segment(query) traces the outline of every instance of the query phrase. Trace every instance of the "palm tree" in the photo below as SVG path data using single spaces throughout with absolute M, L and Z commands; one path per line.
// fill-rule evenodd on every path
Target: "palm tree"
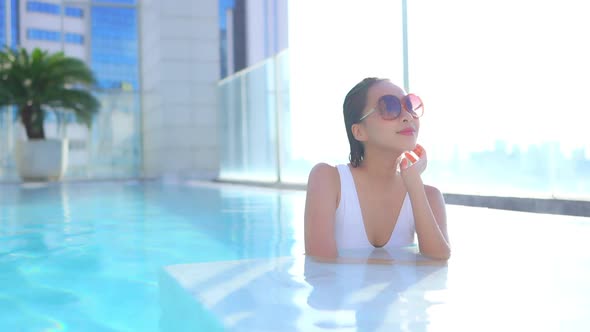
M 51 54 L 38 48 L 29 53 L 25 48 L 14 50 L 6 47 L 4 51 L 0 51 L 0 107 L 7 106 L 17 106 L 19 117 L 26 130 L 28 139 L 45 139 L 43 124 L 46 113 L 50 111 L 56 112 L 60 110 L 73 112 L 77 121 L 90 127 L 94 113 L 98 113 L 99 102 L 85 87 L 96 83 L 92 72 L 84 62 L 78 59 L 66 56 L 61 52 Z

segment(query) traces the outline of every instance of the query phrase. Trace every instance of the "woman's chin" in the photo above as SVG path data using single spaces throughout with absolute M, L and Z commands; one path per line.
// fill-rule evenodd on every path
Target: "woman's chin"
M 416 146 L 417 142 L 416 139 L 412 139 L 414 140 L 409 140 L 403 144 L 400 144 L 399 146 L 400 150 L 405 151 L 409 151 L 413 150 Z

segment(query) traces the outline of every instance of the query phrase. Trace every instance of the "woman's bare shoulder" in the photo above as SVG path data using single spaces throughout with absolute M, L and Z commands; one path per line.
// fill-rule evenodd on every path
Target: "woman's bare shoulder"
M 308 190 L 318 190 L 326 194 L 329 193 L 336 194 L 336 196 L 339 196 L 340 186 L 340 176 L 337 167 L 330 165 L 326 163 L 317 163 L 311 170 L 309 174 L 308 185 Z
M 310 174 L 310 178 L 314 177 L 327 178 L 331 178 L 338 177 L 338 172 L 337 167 L 326 163 L 318 163 L 311 169 Z

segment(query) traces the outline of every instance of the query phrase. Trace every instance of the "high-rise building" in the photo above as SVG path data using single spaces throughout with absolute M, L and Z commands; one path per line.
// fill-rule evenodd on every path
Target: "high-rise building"
M 62 6 L 62 1 L 58 0 L 45 0 L 41 1 L 29 0 L 24 1 L 19 1 L 19 28 L 20 36 L 19 45 L 28 49 L 40 48 L 51 52 L 62 51 L 66 54 L 87 61 L 89 57 L 89 22 L 88 9 L 87 5 L 79 4 L 66 4 Z
M 137 90 L 139 86 L 139 74 L 137 20 L 136 0 L 95 0 L 79 1 L 45 0 L 7 0 L 12 4 L 11 8 L 12 16 L 10 22 L 11 28 L 7 29 L 3 23 L 0 29 L 0 44 L 6 44 L 5 30 L 12 31 L 11 46 L 19 45 L 30 50 L 38 47 L 51 52 L 62 51 L 66 54 L 86 61 L 96 74 L 99 88 L 103 90 Z M 0 12 L 3 18 L 7 17 L 5 0 L 0 0 Z

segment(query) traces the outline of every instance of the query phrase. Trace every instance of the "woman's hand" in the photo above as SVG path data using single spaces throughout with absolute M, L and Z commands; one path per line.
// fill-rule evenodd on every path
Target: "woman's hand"
M 405 184 L 408 189 L 418 184 L 421 184 L 421 180 L 420 175 L 423 173 L 427 166 L 427 157 L 425 149 L 420 145 L 418 143 L 413 151 L 418 157 L 417 159 L 409 152 L 404 152 L 400 157 L 399 165 L 402 178 Z

